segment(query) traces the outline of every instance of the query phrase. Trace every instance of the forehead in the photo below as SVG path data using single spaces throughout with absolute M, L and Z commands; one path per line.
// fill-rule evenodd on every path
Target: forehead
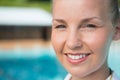
M 53 1 L 53 5 L 54 4 L 58 3 L 66 5 L 69 4 L 73 4 L 71 5 L 76 4 L 82 4 L 87 3 L 90 4 L 88 3 L 92 4 L 90 3 L 97 4 L 98 2 L 99 6 L 102 5 L 106 4 L 105 5 L 112 0 L 51 0 Z
M 53 19 L 54 17 L 57 18 L 55 17 L 59 18 L 57 17 L 62 18 L 60 17 L 66 18 L 66 17 L 70 19 L 75 18 L 82 17 L 80 18 L 84 17 L 88 17 L 91 16 L 95 17 L 98 16 L 105 17 L 105 15 L 108 9 L 108 0 L 53 0 Z
M 99 7 L 100 8 L 104 9 L 108 7 L 108 0 L 53 0 L 53 10 L 57 8 L 58 9 L 59 7 L 59 11 L 62 7 L 64 9 L 68 8 L 72 10 L 79 9 L 81 10 L 83 7 L 92 7 L 94 9 Z

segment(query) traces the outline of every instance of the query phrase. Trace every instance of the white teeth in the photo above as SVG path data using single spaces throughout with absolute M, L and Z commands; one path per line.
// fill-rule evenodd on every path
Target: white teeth
M 87 56 L 84 54 L 78 55 L 74 55 L 68 54 L 68 57 L 72 59 L 78 59 L 85 58 Z
M 87 56 L 85 54 L 81 57 L 85 58 Z
M 83 55 L 78 56 L 81 58 L 82 58 Z

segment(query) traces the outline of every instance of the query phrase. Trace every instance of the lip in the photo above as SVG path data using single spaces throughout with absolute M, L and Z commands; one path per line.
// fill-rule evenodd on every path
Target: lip
M 65 53 L 66 59 L 69 63 L 74 64 L 80 64 L 86 61 L 91 54 L 92 53 Z M 83 57 L 78 59 L 73 59 L 67 56 L 69 55 L 74 56 L 83 55 L 87 55 Z

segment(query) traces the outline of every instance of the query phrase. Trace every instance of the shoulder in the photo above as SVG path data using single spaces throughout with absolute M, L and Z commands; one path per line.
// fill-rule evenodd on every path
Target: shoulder
M 114 71 L 112 75 L 112 80 L 120 80 L 120 79 Z M 67 74 L 64 80 L 70 80 L 72 76 L 70 75 L 72 74 Z M 109 80 L 111 78 L 109 77 L 105 80 Z
M 64 80 L 70 80 L 72 76 L 70 75 L 72 74 L 67 74 Z
M 120 79 L 115 72 L 113 72 L 113 76 L 112 80 L 120 80 Z
M 117 74 L 114 72 L 105 80 L 120 80 L 120 78 L 118 78 Z M 113 79 L 111 79 L 111 78 L 112 78 Z

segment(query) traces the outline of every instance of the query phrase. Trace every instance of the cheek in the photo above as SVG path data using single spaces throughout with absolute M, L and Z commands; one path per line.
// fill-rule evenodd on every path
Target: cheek
M 108 50 L 109 47 L 112 40 L 112 34 L 107 30 L 99 30 L 101 31 L 96 31 L 96 33 L 93 33 L 93 34 L 89 36 L 90 35 L 86 36 L 88 39 L 85 39 L 87 43 L 88 45 L 89 43 L 89 47 L 94 51 L 106 52 L 104 51 Z
M 104 50 L 107 46 L 108 41 L 107 43 L 108 39 L 107 41 L 107 35 L 105 34 L 101 35 L 103 34 L 98 35 L 96 34 L 92 36 L 94 37 L 92 38 L 91 38 L 87 41 L 90 46 L 92 46 L 93 51 L 100 51 L 98 50 L 103 51 L 103 48 Z
M 52 34 L 51 38 L 52 44 L 56 54 L 58 57 L 60 59 L 62 55 L 62 53 L 64 46 L 64 40 L 65 40 L 64 36 L 63 36 L 59 34 L 56 33 L 58 32 L 52 32 Z
M 88 44 L 88 46 L 91 50 L 92 52 L 93 50 L 93 53 L 97 54 L 95 55 L 96 59 L 103 58 L 105 58 L 107 56 L 109 49 L 110 44 L 112 40 L 112 33 L 110 31 L 106 30 L 99 30 L 101 31 L 97 31 L 91 35 L 87 35 L 85 38 L 89 37 L 89 39 L 85 39 L 86 44 Z

